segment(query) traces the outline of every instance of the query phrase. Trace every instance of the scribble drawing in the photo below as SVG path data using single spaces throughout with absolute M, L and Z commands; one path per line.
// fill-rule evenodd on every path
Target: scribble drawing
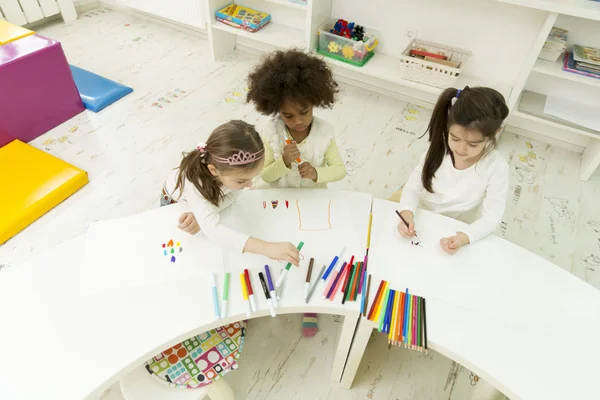
M 536 180 L 539 175 L 537 172 L 533 171 L 527 167 L 525 166 L 516 166 L 515 169 L 517 180 L 522 183 L 523 182 L 530 184 L 534 184 Z
M 590 226 L 590 228 L 593 230 L 597 233 L 600 233 L 600 223 L 599 221 L 591 220 L 586 223 Z
M 347 161 L 346 164 L 347 175 L 352 175 L 352 172 L 357 169 L 358 165 L 353 161 Z
M 597 256 L 593 254 L 588 255 L 590 256 L 585 257 L 582 261 L 590 266 L 585 268 L 589 269 L 593 271 L 595 271 L 596 270 L 592 267 L 596 267 L 600 266 L 600 257 Z
M 565 217 L 570 218 L 573 216 L 573 212 L 568 207 L 569 200 L 563 198 L 549 197 L 545 197 L 552 205 L 553 209 L 559 217 Z
M 346 148 L 346 153 L 347 157 L 354 157 L 356 153 L 354 149 L 350 148 L 348 148 L 347 150 Z
M 303 200 L 297 200 L 296 203 L 298 213 L 299 229 L 301 231 L 316 231 L 331 230 L 331 199 L 325 205 L 323 202 L 319 202 Z M 305 211 L 301 211 L 303 207 Z

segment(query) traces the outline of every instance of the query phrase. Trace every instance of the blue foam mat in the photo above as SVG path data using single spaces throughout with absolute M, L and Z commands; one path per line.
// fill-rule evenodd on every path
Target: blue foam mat
M 100 111 L 106 107 L 122 98 L 134 90 L 131 88 L 78 67 L 70 65 L 74 80 L 82 100 L 86 109 L 96 112 Z

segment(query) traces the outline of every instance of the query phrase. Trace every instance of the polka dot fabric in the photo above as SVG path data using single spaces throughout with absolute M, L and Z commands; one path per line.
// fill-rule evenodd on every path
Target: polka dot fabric
M 146 362 L 146 368 L 150 374 L 164 383 L 172 387 L 193 389 L 208 385 L 226 374 L 230 371 L 238 368 L 237 361 L 242 351 L 245 337 L 245 325 L 242 321 L 229 325 L 223 326 L 188 339 L 162 352 Z

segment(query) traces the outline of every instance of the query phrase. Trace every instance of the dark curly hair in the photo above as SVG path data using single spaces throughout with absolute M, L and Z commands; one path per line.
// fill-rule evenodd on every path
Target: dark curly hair
M 257 111 L 266 115 L 278 114 L 285 98 L 293 98 L 316 107 L 325 107 L 329 108 L 333 106 L 338 89 L 331 70 L 323 60 L 315 56 L 296 50 L 276 51 L 267 55 L 261 64 L 257 65 L 248 76 L 249 90 L 247 97 L 247 102 L 253 102 Z

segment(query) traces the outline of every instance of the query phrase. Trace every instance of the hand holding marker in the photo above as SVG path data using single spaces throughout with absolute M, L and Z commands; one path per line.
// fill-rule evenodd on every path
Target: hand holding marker
M 288 263 L 285 268 L 281 273 L 276 283 L 276 289 L 279 289 L 283 283 L 292 264 Z M 302 248 L 304 244 L 305 243 L 301 241 L 298 245 L 297 248 L 299 252 Z

